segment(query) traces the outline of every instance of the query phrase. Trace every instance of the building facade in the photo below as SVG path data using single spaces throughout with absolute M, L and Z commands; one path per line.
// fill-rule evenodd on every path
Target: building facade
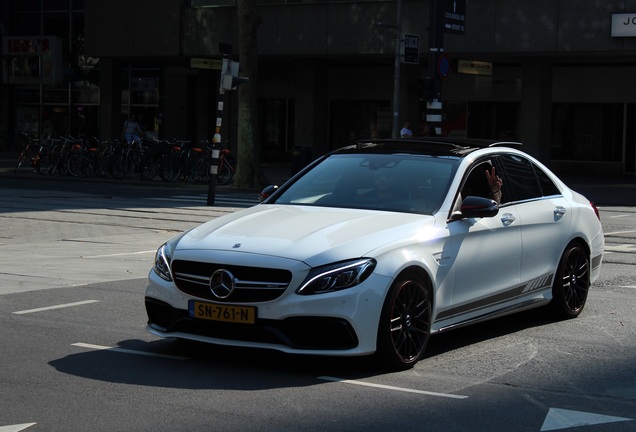
M 636 162 L 636 88 L 630 80 L 636 75 L 636 0 L 534 0 L 437 0 L 449 27 L 443 34 L 443 56 L 431 57 L 429 50 L 432 0 L 338 0 L 304 1 L 263 0 L 258 2 L 259 106 L 259 131 L 264 161 L 285 161 L 300 153 L 308 158 L 348 143 L 354 138 L 390 137 L 396 116 L 400 123 L 409 121 L 416 136 L 426 134 L 430 79 L 433 75 L 441 81 L 442 135 L 523 141 L 526 150 L 560 172 L 634 175 Z M 117 138 L 128 115 L 136 114 L 149 136 L 198 140 L 212 137 L 216 119 L 221 57 L 220 42 L 234 45 L 233 60 L 238 60 L 238 26 L 235 0 L 7 0 L 0 8 L 3 29 L 3 78 L 0 123 L 8 144 L 18 130 L 95 135 L 103 139 Z M 227 95 L 223 134 L 224 144 L 235 150 L 237 94 Z

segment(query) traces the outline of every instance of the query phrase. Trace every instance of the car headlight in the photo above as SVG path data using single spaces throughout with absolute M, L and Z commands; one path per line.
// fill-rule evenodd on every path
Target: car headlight
M 171 269 L 171 263 L 173 256 L 174 249 L 179 241 L 189 230 L 172 237 L 157 250 L 155 257 L 153 269 L 156 274 L 166 281 L 172 282 L 173 280 Z
M 362 258 L 360 259 L 350 260 L 319 267 L 312 269 L 304 282 L 296 292 L 298 294 L 305 295 L 322 294 L 349 288 L 358 285 L 368 278 L 373 271 L 376 265 L 376 260 L 369 258 Z
M 153 269 L 158 276 L 167 281 L 173 281 L 172 275 L 170 269 L 170 265 L 172 257 L 172 249 L 169 243 L 164 243 L 157 251 L 155 257 L 154 265 Z

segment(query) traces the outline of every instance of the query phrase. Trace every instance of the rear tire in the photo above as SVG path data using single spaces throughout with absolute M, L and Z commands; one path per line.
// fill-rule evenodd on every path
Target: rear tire
M 399 276 L 393 284 L 385 300 L 380 319 L 377 340 L 377 354 L 383 365 L 393 370 L 402 370 L 410 368 L 418 362 L 423 355 L 429 341 L 432 311 L 431 292 L 428 287 L 424 285 L 419 276 L 412 271 Z
M 590 285 L 590 261 L 589 256 L 585 248 L 579 243 L 570 243 L 564 252 L 559 263 L 552 290 L 553 298 L 550 304 L 552 312 L 559 318 L 564 319 L 575 318 L 581 313 L 585 305 Z

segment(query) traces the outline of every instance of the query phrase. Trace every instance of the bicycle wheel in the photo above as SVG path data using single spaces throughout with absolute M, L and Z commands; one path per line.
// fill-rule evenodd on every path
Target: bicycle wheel
M 141 154 L 140 161 L 140 176 L 141 180 L 151 180 L 155 178 L 157 174 L 157 169 L 156 164 L 152 156 L 149 151 L 145 151 Z
M 222 162 L 218 168 L 217 179 L 217 185 L 226 185 L 231 183 L 233 177 L 233 173 L 231 169 L 227 163 Z
M 108 170 L 113 178 L 118 179 L 124 178 L 126 174 L 125 169 L 125 155 L 123 150 L 120 148 L 109 153 L 108 160 Z
M 75 154 L 69 158 L 68 163 L 68 170 L 71 175 L 75 177 L 86 177 L 88 168 L 91 162 L 83 155 L 79 154 Z
M 17 173 L 19 169 L 24 163 L 27 160 L 33 160 L 32 152 L 32 148 L 31 145 L 27 144 L 27 145 L 24 149 L 20 154 L 15 168 L 14 173 Z
M 52 171 L 54 165 L 51 152 L 47 152 L 47 153 L 40 156 L 36 169 L 40 175 L 50 175 Z
M 209 161 L 205 160 L 201 160 L 199 164 L 198 169 L 196 169 L 196 173 L 195 182 L 198 183 L 202 184 L 204 183 L 208 183 L 210 176 L 210 166 Z
M 180 163 L 179 156 L 180 155 L 176 154 L 169 153 L 161 157 L 159 161 L 159 175 L 162 180 L 166 182 L 174 182 L 178 180 L 180 173 Z

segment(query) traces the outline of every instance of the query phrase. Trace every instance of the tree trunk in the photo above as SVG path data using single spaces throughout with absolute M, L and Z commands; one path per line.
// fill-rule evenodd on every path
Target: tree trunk
M 237 171 L 234 180 L 233 186 L 237 188 L 260 188 L 266 185 L 266 180 L 260 164 L 261 150 L 258 134 L 258 109 L 257 105 L 258 71 L 257 30 L 261 20 L 257 12 L 256 0 L 237 0 L 239 36 L 239 55 L 240 71 L 239 75 L 248 77 L 250 81 L 238 87 L 238 124 Z

